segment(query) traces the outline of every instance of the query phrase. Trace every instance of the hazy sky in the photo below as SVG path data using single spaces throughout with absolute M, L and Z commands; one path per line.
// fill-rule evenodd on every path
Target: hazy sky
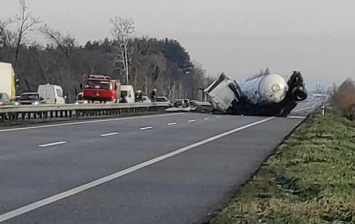
M 27 0 L 30 10 L 43 21 L 55 29 L 74 35 L 80 44 L 84 44 L 88 40 L 97 40 L 109 37 L 110 25 L 108 21 L 111 17 L 119 16 L 132 18 L 135 22 L 138 36 L 146 35 L 152 37 L 161 38 L 165 37 L 177 39 L 188 51 L 192 59 L 202 64 L 209 75 L 214 76 L 222 72 L 240 81 L 263 68 L 270 67 L 271 72 L 286 75 L 291 74 L 293 70 L 301 71 L 309 88 L 318 83 L 328 86 L 333 82 L 340 83 L 348 77 L 354 77 L 355 65 L 355 0 L 349 0 L 218 0 L 79 0 Z M 5 19 L 16 14 L 18 6 L 17 0 L 0 0 L 0 18 Z

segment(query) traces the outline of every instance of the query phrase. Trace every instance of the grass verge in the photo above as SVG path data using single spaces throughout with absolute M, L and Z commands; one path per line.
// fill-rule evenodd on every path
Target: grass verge
M 268 159 L 261 167 L 257 174 L 238 192 L 236 196 L 210 223 L 215 224 L 244 223 L 355 223 L 355 124 L 332 113 L 328 113 L 324 117 L 317 113 L 311 115 L 304 123 L 299 126 L 285 142 L 278 147 L 275 154 Z

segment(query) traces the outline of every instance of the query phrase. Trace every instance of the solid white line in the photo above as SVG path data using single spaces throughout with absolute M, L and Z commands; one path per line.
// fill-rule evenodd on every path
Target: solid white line
M 144 127 L 140 128 L 140 130 L 144 130 L 153 129 L 153 127 L 151 126 L 147 126 L 149 127 Z
M 201 141 L 182 148 L 139 164 L 126 169 L 96 180 L 61 193 L 52 196 L 33 203 L 14 210 L 4 214 L 0 215 L 0 222 L 2 222 L 18 216 L 31 211 L 63 199 L 74 195 L 97 186 L 113 180 L 136 171 L 169 158 L 194 148 L 208 143 L 221 138 L 242 130 L 274 119 L 276 117 L 271 117 L 266 119 L 265 119 L 228 131 L 220 134 Z
M 59 141 L 61 142 L 57 142 L 45 144 L 39 145 L 39 147 L 47 147 L 59 145 L 68 143 L 65 141 Z
M 301 116 L 287 116 L 287 118 L 294 119 L 304 119 L 307 117 Z
M 204 120 L 209 120 L 211 118 L 204 118 Z
M 188 120 L 189 123 L 195 122 L 195 120 Z
M 108 122 L 114 121 L 129 120 L 142 119 L 146 118 L 159 117 L 171 116 L 185 114 L 183 113 L 172 113 L 172 114 L 152 115 L 143 116 L 135 117 L 118 118 L 108 119 L 94 120 L 88 121 L 74 122 L 57 124 L 47 125 L 36 126 L 28 127 L 17 128 L 5 129 L 0 129 L 0 133 L 5 132 L 19 131 L 24 130 L 37 129 L 44 128 L 57 127 L 64 126 L 77 125 L 93 123 Z
M 119 134 L 117 133 L 119 132 L 114 132 L 112 133 L 102 134 L 99 136 L 104 137 L 115 135 Z
M 174 123 L 168 123 L 168 127 L 169 126 L 177 125 L 177 122 L 172 122 Z

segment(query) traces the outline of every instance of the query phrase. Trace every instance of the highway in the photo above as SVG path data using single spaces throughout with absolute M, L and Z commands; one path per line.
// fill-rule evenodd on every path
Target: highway
M 235 116 L 192 113 L 173 113 L 133 117 L 74 122 L 4 129 L 0 129 L 0 223 L 24 223 L 28 224 L 63 223 L 200 223 L 209 219 L 208 214 L 214 212 L 229 201 L 235 189 L 247 179 L 282 140 L 288 134 L 294 129 L 315 106 L 315 102 L 306 102 L 300 104 L 288 118 Z

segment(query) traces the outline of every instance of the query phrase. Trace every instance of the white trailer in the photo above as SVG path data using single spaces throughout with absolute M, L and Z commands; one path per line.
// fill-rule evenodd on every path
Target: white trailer
M 12 66 L 12 64 L 8 63 L 0 62 L 0 92 L 5 93 L 11 97 L 13 99 L 15 99 L 16 95 L 15 76 L 14 70 Z

